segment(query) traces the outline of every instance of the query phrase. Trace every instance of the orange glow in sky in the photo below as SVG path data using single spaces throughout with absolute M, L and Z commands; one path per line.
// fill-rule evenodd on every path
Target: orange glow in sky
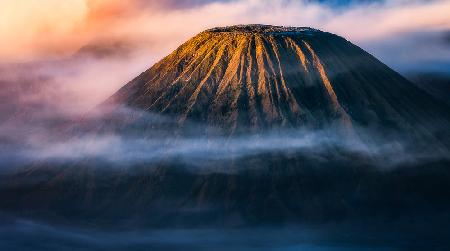
M 278 25 L 309 26 L 333 32 L 348 38 L 356 42 L 369 39 L 376 39 L 396 33 L 423 30 L 427 31 L 435 29 L 450 30 L 450 1 L 389 1 L 364 5 L 351 6 L 344 10 L 335 10 L 331 7 L 311 2 L 289 1 L 240 0 L 228 2 L 219 2 L 179 9 L 168 6 L 163 7 L 155 1 L 128 0 L 1 0 L 0 5 L 0 62 L 28 60 L 36 57 L 69 55 L 84 45 L 97 40 L 120 39 L 128 41 L 152 41 L 153 50 L 166 53 L 176 45 L 203 29 L 215 26 L 248 23 L 262 23 Z

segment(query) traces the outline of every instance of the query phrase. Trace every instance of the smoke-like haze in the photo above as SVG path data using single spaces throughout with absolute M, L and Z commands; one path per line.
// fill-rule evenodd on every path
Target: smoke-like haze
M 447 159 L 448 151 L 435 146 L 431 147 L 425 143 L 421 146 L 400 135 L 383 136 L 384 132 L 355 127 L 359 137 L 352 137 L 334 125 L 321 129 L 276 129 L 260 134 L 243 134 L 232 136 L 222 135 L 219 128 L 212 128 L 196 122 L 188 122 L 181 133 L 177 133 L 177 120 L 171 117 L 125 108 L 123 108 L 107 116 L 117 118 L 117 125 L 106 122 L 103 110 L 93 110 L 87 115 L 79 117 L 62 112 L 53 114 L 49 111 L 36 116 L 30 124 L 29 117 L 19 117 L 3 123 L 0 127 L 0 143 L 2 150 L 0 154 L 0 164 L 2 172 L 14 171 L 16 167 L 35 162 L 62 163 L 79 163 L 86 160 L 107 162 L 112 166 L 125 167 L 143 163 L 174 163 L 189 167 L 191 171 L 227 171 L 228 167 L 222 163 L 265 154 L 280 153 L 286 156 L 304 156 L 318 163 L 334 161 L 336 157 L 341 161 L 351 161 L 355 155 L 364 159 L 363 163 L 382 168 L 391 168 L 405 164 Z M 120 122 L 132 117 L 139 117 L 138 121 L 133 123 L 132 128 L 120 129 Z

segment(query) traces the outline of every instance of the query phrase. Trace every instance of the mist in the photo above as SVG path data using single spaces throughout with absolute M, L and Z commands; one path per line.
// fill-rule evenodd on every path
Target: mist
M 77 113 L 57 112 L 50 106 L 33 111 L 33 118 L 16 116 L 0 124 L 0 143 L 3 149 L 0 153 L 1 168 L 3 172 L 14 171 L 20 166 L 36 162 L 59 163 L 57 164 L 91 161 L 103 161 L 110 164 L 111 168 L 132 166 L 142 163 L 164 163 L 183 164 L 191 171 L 228 172 L 227 167 L 217 163 L 274 153 L 281 153 L 287 156 L 301 155 L 319 163 L 324 162 L 331 162 L 338 158 L 342 161 L 352 161 L 354 154 L 367 159 L 364 164 L 385 168 L 392 168 L 404 164 L 425 162 L 448 159 L 448 153 L 445 148 L 431 147 L 426 143 L 420 145 L 403 135 L 393 134 L 356 126 L 353 129 L 357 137 L 350 136 L 336 123 L 324 128 L 276 128 L 260 133 L 239 133 L 235 135 L 223 134 L 220 128 L 216 128 L 194 121 L 189 121 L 183 128 L 179 128 L 176 118 L 166 115 L 157 114 L 125 107 L 111 111 L 108 107 L 98 108 L 84 114 Z M 131 119 L 135 120 L 131 127 L 122 128 L 121 123 Z

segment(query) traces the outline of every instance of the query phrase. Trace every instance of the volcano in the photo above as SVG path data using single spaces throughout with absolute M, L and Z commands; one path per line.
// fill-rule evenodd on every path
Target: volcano
M 393 218 L 404 217 L 405 222 L 412 222 L 421 216 L 443 215 L 447 218 L 436 217 L 436 222 L 450 222 L 449 213 L 450 179 L 448 153 L 449 141 L 450 115 L 447 107 L 360 48 L 339 36 L 314 29 L 260 25 L 241 25 L 206 30 L 183 44 L 173 52 L 127 84 L 102 104 L 102 116 L 91 123 L 85 121 L 69 156 L 69 161 L 42 161 L 4 178 L 4 184 L 0 183 L 0 211 L 63 222 L 73 222 L 89 225 L 166 226 L 242 226 L 263 224 L 324 223 L 351 220 L 391 223 Z M 80 139 L 86 138 L 85 128 L 87 122 L 88 136 L 87 144 L 88 154 L 81 154 Z M 64 142 L 51 149 L 57 152 L 68 145 L 71 139 L 64 138 Z M 195 124 L 196 134 L 186 136 L 177 132 L 189 131 Z M 407 144 L 394 136 L 394 132 L 409 139 Z M 388 135 L 374 143 L 380 134 Z M 351 137 L 350 146 L 342 140 Z M 112 133 L 102 138 L 100 132 Z M 282 130 L 286 134 L 271 134 Z
M 447 119 L 449 114 L 445 107 L 416 87 L 403 77 L 360 48 L 339 36 L 310 28 L 285 27 L 264 25 L 240 25 L 213 29 L 202 32 L 183 44 L 173 52 L 119 90 L 105 103 L 124 105 L 142 110 L 175 117 L 179 126 L 183 126 L 186 121 L 199 121 L 211 127 L 219 128 L 227 135 L 243 132 L 258 132 L 275 128 L 319 128 L 332 124 L 338 125 L 343 131 L 353 132 L 356 126 L 397 129 L 429 134 L 429 127 L 439 125 L 443 128 L 450 126 Z

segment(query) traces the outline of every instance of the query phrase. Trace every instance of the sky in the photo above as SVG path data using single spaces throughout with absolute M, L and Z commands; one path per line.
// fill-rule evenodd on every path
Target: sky
M 34 82 L 33 98 L 61 99 L 84 111 L 94 106 L 106 98 L 127 82 L 176 48 L 180 44 L 196 34 L 208 28 L 238 24 L 258 23 L 289 26 L 309 26 L 340 35 L 363 48 L 396 70 L 404 74 L 414 71 L 429 71 L 450 72 L 450 0 L 386 0 L 382 1 L 360 0 L 299 0 L 170 0 L 166 1 L 150 0 L 1 0 L 0 8 L 0 84 L 4 86 Z

